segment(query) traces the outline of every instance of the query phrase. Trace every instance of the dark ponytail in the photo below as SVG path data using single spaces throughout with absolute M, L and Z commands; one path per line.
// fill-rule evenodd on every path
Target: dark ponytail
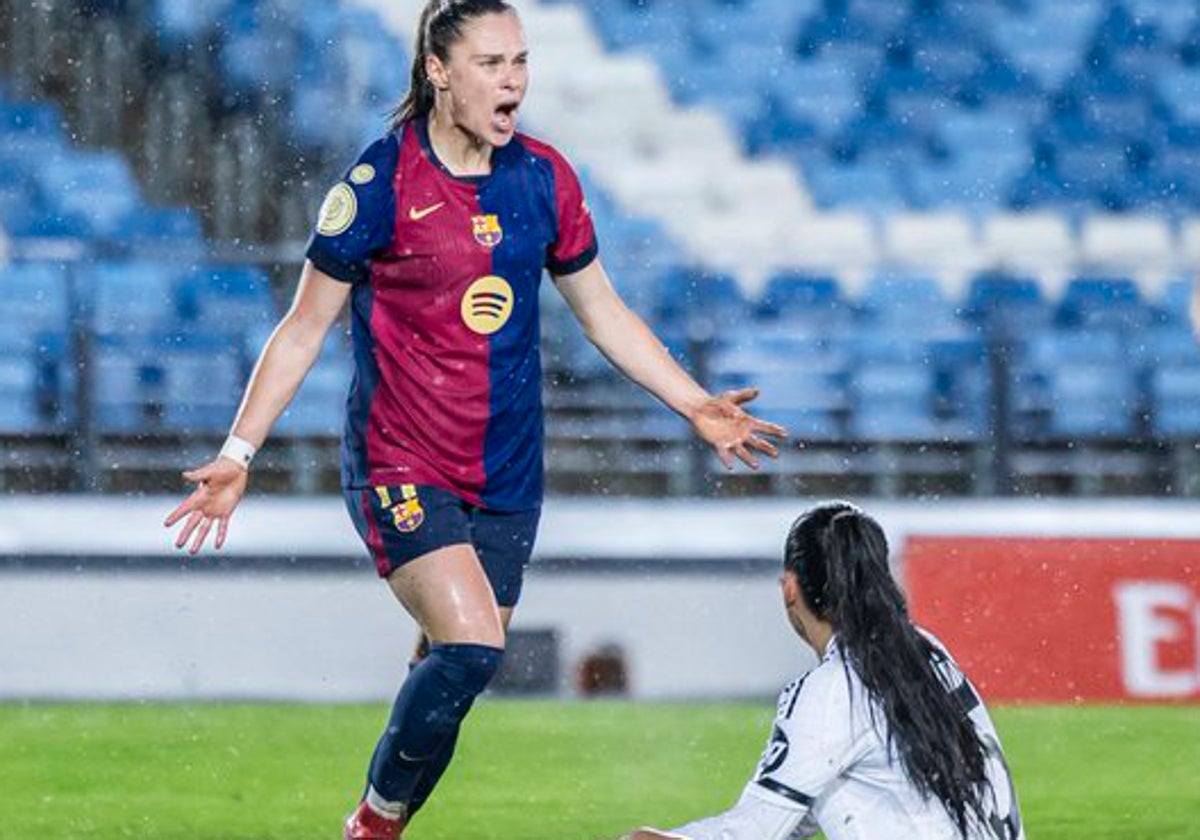
M 910 621 L 904 599 L 889 570 L 887 537 L 876 521 L 859 509 L 846 503 L 829 503 L 806 512 L 792 526 L 786 543 L 785 570 L 796 574 L 806 602 L 815 614 L 832 625 L 845 663 L 856 672 L 870 696 L 885 717 L 890 738 L 911 781 L 922 795 L 939 799 L 965 838 L 972 824 L 985 820 L 988 785 L 985 768 L 985 749 L 959 700 L 949 690 L 933 664 L 941 653 Z
M 448 61 L 450 47 L 461 37 L 465 25 L 475 18 L 490 14 L 514 12 L 513 7 L 503 0 L 428 0 L 419 18 L 414 43 L 409 89 L 404 99 L 389 115 L 393 129 L 414 118 L 427 116 L 434 108 L 435 92 L 425 68 L 426 57 L 432 53 L 444 62 Z

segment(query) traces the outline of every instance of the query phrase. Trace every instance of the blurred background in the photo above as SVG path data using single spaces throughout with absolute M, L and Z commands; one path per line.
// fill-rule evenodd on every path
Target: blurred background
M 809 498 L 837 495 L 861 500 L 889 526 L 898 574 L 914 535 L 991 539 L 992 560 L 962 570 L 959 580 L 1018 596 L 1045 572 L 1047 591 L 1102 592 L 1080 623 L 1108 628 L 1074 667 L 1114 672 L 1094 697 L 1200 697 L 1195 611 L 1200 563 L 1169 564 L 1142 600 L 1104 595 L 1124 579 L 1074 578 L 1073 566 L 1138 539 L 1177 540 L 1184 557 L 1200 533 L 1200 351 L 1187 313 L 1200 249 L 1200 5 L 1182 0 L 526 0 L 520 3 L 534 74 L 521 125 L 562 148 L 581 172 L 613 282 L 686 365 L 712 389 L 759 385 L 758 413 L 790 427 L 792 442 L 759 472 L 726 473 L 674 416 L 621 379 L 588 344 L 547 281 L 543 324 L 550 502 L 503 689 L 571 695 L 602 687 L 643 697 L 767 695 L 805 660 L 779 614 L 773 582 L 785 527 Z M 19 697 L 390 697 L 412 632 L 371 575 L 337 497 L 338 438 L 350 367 L 346 331 L 338 329 L 260 457 L 225 559 L 173 560 L 161 519 L 184 491 L 178 471 L 211 458 L 225 436 L 254 358 L 291 297 L 320 197 L 384 126 L 386 112 L 404 94 L 419 3 L 393 0 L 0 0 L 0 490 L 0 639 L 0 694 Z M 1023 578 L 995 578 L 1016 539 L 1075 541 Z M 342 655 L 366 638 L 396 665 L 386 671 Z M 65 627 L 78 643 L 48 651 L 15 640 L 60 637 Z M 941 616 L 949 642 L 971 622 L 962 610 Z M 1092 697 L 1074 686 L 1012 699 Z M 936 607 L 952 595 L 905 578 Z M 1138 681 L 1134 661 L 1173 679 Z M 993 685 L 1010 685 L 980 652 Z
M 619 377 L 586 342 L 548 280 L 542 295 L 549 500 L 496 695 L 546 696 L 550 704 L 481 703 L 455 803 L 418 828 L 434 839 L 584 836 L 615 835 L 636 821 L 684 820 L 726 805 L 747 775 L 778 689 L 812 662 L 784 620 L 775 581 L 788 524 L 814 498 L 849 497 L 882 520 L 915 617 L 946 641 L 998 714 L 1032 833 L 1062 838 L 1195 836 L 1200 686 L 1200 352 L 1187 312 L 1200 259 L 1200 2 L 1178 0 L 517 0 L 531 51 L 532 84 L 520 125 L 564 150 L 581 174 L 614 284 L 709 389 L 759 385 L 756 412 L 793 432 L 778 461 L 727 474 L 683 423 Z M 338 438 L 351 365 L 345 326 L 337 330 L 261 454 L 223 552 L 182 559 L 160 522 L 187 491 L 179 471 L 211 459 L 226 434 L 256 354 L 291 298 L 320 198 L 384 126 L 408 79 L 416 0 L 0 0 L 0 701 L 0 837 L 333 837 L 416 637 L 368 562 L 338 496 Z M 518 772 L 478 745 L 508 733 L 531 766 Z M 679 709 L 557 702 L 586 696 L 689 701 Z M 479 821 L 482 777 L 497 809 Z M 695 702 L 751 697 L 751 710 Z M 238 701 L 306 701 L 282 710 Z M 703 740 L 723 720 L 727 746 Z M 65 823 L 51 802 L 71 802 Z
M 598 0 L 522 4 L 534 79 L 521 124 L 562 147 L 582 173 L 609 270 L 623 294 L 710 388 L 760 385 L 759 412 L 791 428 L 798 445 L 758 475 L 728 476 L 689 439 L 687 427 L 622 381 L 585 341 L 547 282 L 545 330 L 550 489 L 559 495 L 726 496 L 833 493 L 878 496 L 1195 496 L 1200 493 L 1200 357 L 1186 307 L 1200 253 L 1200 16 L 1186 0 Z M 1 3 L 0 220 L 6 238 L 0 353 L 1 486 L 17 491 L 128 492 L 175 490 L 178 465 L 208 456 L 225 434 L 250 365 L 291 293 L 320 196 L 374 136 L 405 88 L 418 2 L 264 0 L 29 0 Z M 258 464 L 259 491 L 307 494 L 337 490 L 339 412 L 350 370 L 347 342 L 333 339 Z

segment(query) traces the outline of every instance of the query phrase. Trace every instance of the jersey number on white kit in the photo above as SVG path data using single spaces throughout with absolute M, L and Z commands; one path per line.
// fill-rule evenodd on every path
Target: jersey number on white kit
M 780 768 L 786 760 L 789 749 L 789 742 L 785 734 L 780 727 L 776 726 L 773 730 L 771 739 L 760 763 L 759 778 L 767 776 Z

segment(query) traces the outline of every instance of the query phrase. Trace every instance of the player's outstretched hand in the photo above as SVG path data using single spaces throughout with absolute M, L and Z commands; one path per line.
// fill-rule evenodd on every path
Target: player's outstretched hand
M 752 469 L 759 469 L 759 461 L 754 453 L 759 452 L 774 458 L 778 456 L 778 449 L 768 438 L 783 439 L 788 435 L 784 427 L 757 419 L 741 407 L 756 398 L 759 392 L 757 388 L 745 388 L 734 391 L 729 391 L 709 399 L 701 405 L 691 422 L 698 435 L 713 447 L 718 457 L 727 469 L 733 469 L 735 456 Z
M 206 465 L 183 473 L 184 480 L 197 485 L 193 492 L 167 516 L 163 526 L 170 528 L 182 519 L 187 518 L 175 541 L 175 548 L 183 548 L 191 538 L 189 553 L 195 555 L 203 545 L 214 523 L 218 526 L 214 546 L 218 550 L 224 544 L 231 515 L 244 494 L 249 472 L 228 458 L 219 457 Z

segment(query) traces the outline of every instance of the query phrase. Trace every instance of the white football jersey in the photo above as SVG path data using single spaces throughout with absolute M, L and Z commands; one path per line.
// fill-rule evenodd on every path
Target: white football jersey
M 735 807 L 726 813 L 675 829 L 672 833 L 688 840 L 796 840 L 822 831 L 828 840 L 961 840 L 961 834 L 938 799 L 924 799 L 911 783 L 894 748 L 889 750 L 886 719 L 878 706 L 874 724 L 866 691 L 855 670 L 845 668 L 835 636 L 818 666 L 783 689 L 770 739 L 755 774 Z M 976 691 L 941 645 L 929 636 L 941 653 L 936 664 L 951 690 L 960 695 L 987 751 L 987 772 L 991 787 L 987 825 L 973 825 L 970 840 L 1025 840 L 1015 793 L 994 726 Z

